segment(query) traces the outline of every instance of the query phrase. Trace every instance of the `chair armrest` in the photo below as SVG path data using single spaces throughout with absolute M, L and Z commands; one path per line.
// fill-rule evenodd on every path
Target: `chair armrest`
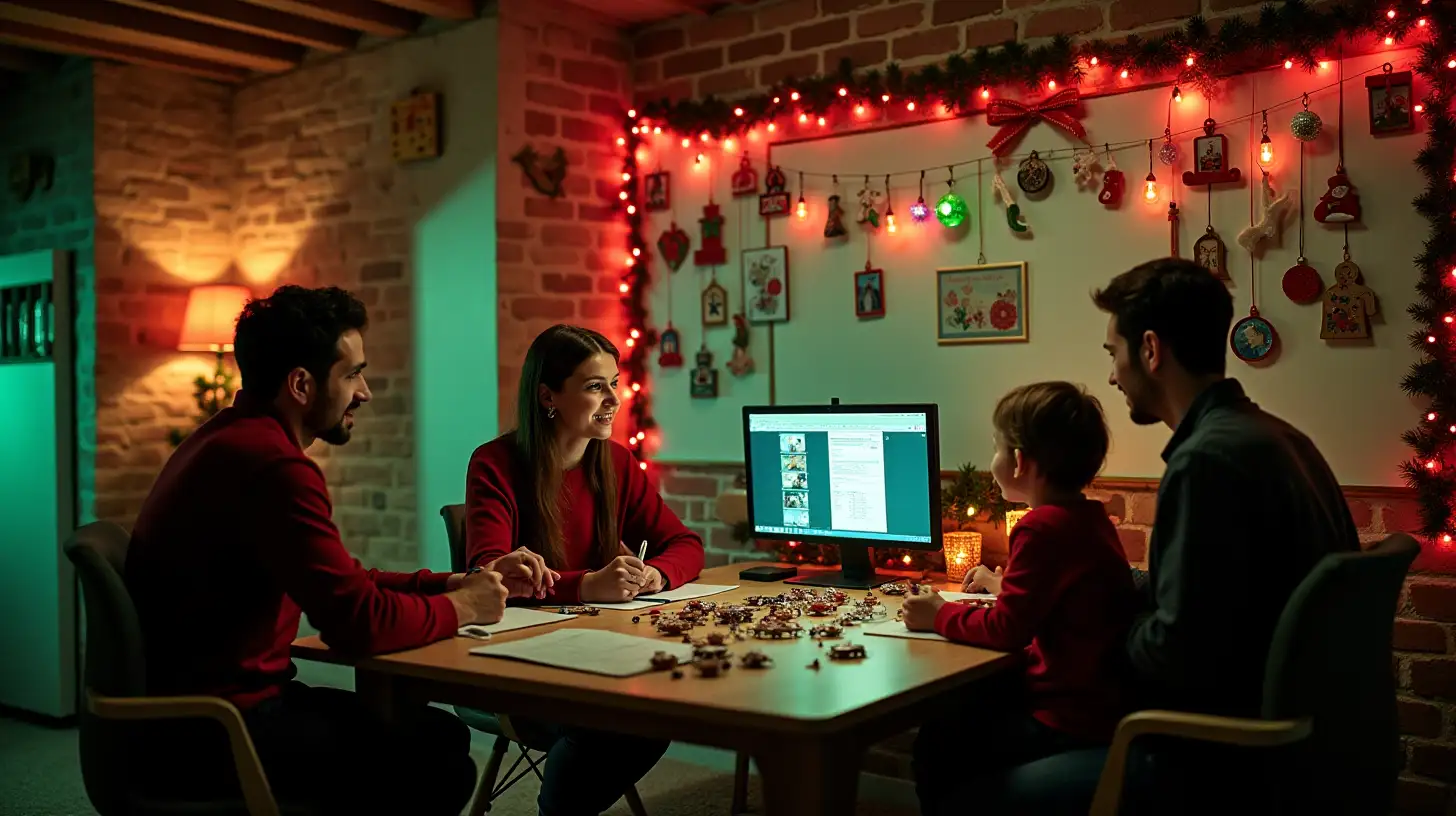
M 147 720 L 189 718 L 211 719 L 221 724 L 226 731 L 243 797 L 250 816 L 279 816 L 279 808 L 273 797 L 264 771 L 239 710 L 230 702 L 222 698 L 205 696 L 139 697 L 129 698 L 109 697 L 88 693 L 88 708 L 95 716 L 118 720 Z
M 1116 816 L 1119 808 L 1129 748 L 1135 738 L 1150 735 L 1170 736 L 1249 747 L 1272 747 L 1290 744 L 1303 739 L 1311 732 L 1310 719 L 1276 720 L 1236 718 L 1175 711 L 1147 710 L 1133 713 L 1123 718 L 1117 729 L 1101 774 L 1091 810 L 1092 816 Z

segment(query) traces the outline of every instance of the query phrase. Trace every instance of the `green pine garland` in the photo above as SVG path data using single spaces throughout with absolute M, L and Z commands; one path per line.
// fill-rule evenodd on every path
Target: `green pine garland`
M 1413 203 L 1432 225 L 1424 250 L 1415 260 L 1422 273 L 1410 314 L 1419 325 L 1410 342 L 1425 354 L 1401 382 L 1404 390 L 1430 404 L 1422 422 L 1402 436 L 1415 455 L 1400 467 L 1408 484 L 1418 492 L 1425 536 L 1456 535 L 1453 509 L 1456 505 L 1456 461 L 1446 461 L 1456 429 L 1456 323 L 1446 324 L 1446 316 L 1456 316 L 1456 118 L 1451 111 L 1456 73 L 1447 63 L 1456 58 L 1456 2 L 1445 0 L 1355 0 L 1313 8 L 1302 0 L 1266 5 L 1253 23 L 1234 16 L 1220 21 L 1216 32 L 1202 17 L 1190 17 L 1181 29 L 1150 40 L 1133 35 L 1116 41 L 1074 42 L 1064 36 L 1035 47 L 1015 42 L 949 56 L 943 63 L 905 72 L 893 63 L 883 71 L 856 72 L 847 60 L 831 75 L 787 80 L 767 92 L 739 99 L 660 100 L 644 105 L 639 116 L 679 134 L 705 134 L 718 139 L 741 135 L 753 128 L 797 113 L 849 122 L 852 108 L 866 100 L 946 104 L 955 114 L 979 110 L 979 89 L 1019 85 L 1043 89 L 1048 81 L 1069 82 L 1080 78 L 1093 58 L 1103 68 L 1195 86 L 1212 86 L 1224 77 L 1269 68 L 1288 59 L 1309 72 L 1338 54 L 1337 45 L 1359 37 L 1426 38 L 1416 67 L 1424 90 L 1424 124 L 1429 140 L 1415 162 L 1427 178 L 1427 188 Z M 634 326 L 646 321 L 641 285 L 623 299 Z M 640 217 L 628 217 L 633 246 L 646 246 Z M 799 550 L 800 561 L 813 561 L 822 555 Z M 631 115 L 624 122 L 624 132 L 641 123 Z M 628 140 L 630 163 L 631 149 L 641 142 L 635 135 Z

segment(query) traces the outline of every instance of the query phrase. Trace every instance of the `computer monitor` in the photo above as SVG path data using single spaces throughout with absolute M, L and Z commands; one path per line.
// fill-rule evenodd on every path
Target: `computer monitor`
M 937 406 L 933 404 L 875 405 L 841 405 L 837 401 L 827 406 L 744 406 L 743 417 L 749 522 L 753 537 L 838 545 L 842 569 L 837 572 L 814 572 L 789 580 L 793 583 L 844 588 L 871 588 L 896 579 L 874 569 L 868 549 L 879 546 L 940 551 L 943 542 L 940 518 L 940 468 Z

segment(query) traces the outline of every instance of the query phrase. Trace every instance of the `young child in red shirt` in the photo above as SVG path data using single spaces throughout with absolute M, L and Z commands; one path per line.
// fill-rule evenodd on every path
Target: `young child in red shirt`
M 906 598 L 903 620 L 911 630 L 934 631 L 957 643 L 1023 654 L 1025 670 L 1003 682 L 982 682 L 969 691 L 961 716 L 942 717 L 922 725 L 915 749 L 917 788 L 924 814 L 937 814 L 951 804 L 964 808 L 968 788 L 982 812 L 995 812 L 1008 770 L 1065 751 L 1108 743 L 1125 710 L 1123 646 L 1135 609 L 1131 572 L 1116 531 L 1100 502 L 1088 499 L 1082 492 L 1102 467 L 1110 442 L 1099 400 L 1069 382 L 1043 382 L 1017 388 L 1000 399 L 993 416 L 995 451 L 990 470 L 1006 498 L 1032 507 L 1011 532 L 1005 572 L 980 566 L 965 579 L 964 590 L 995 594 L 997 602 L 988 609 L 950 602 L 934 591 Z M 965 751 L 970 734 L 989 749 L 972 758 Z

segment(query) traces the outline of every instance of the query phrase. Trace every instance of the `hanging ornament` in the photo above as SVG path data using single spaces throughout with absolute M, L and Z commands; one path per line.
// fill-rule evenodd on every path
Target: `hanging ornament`
M 679 333 L 669 320 L 668 324 L 660 336 L 659 340 L 660 348 L 660 354 L 658 360 L 659 366 L 663 368 L 677 368 L 682 366 L 684 361 L 680 351 L 681 340 Z
M 1171 257 L 1175 258 L 1180 257 L 1179 240 L 1179 230 L 1178 226 L 1180 213 L 1175 202 L 1170 202 L 1168 214 L 1167 218 L 1170 223 L 1170 249 Z
M 1365 339 L 1369 337 L 1369 317 L 1379 311 L 1374 291 L 1361 284 L 1361 269 L 1350 260 L 1347 251 L 1344 261 L 1334 269 L 1336 283 L 1326 290 L 1323 297 L 1322 318 L 1320 338 L 1325 340 L 1336 339 Z
M 1109 147 L 1105 150 L 1107 161 L 1103 176 L 1102 187 L 1098 196 L 1098 202 L 1108 209 L 1116 209 L 1120 206 L 1125 189 L 1125 178 L 1123 173 L 1117 166 Z
M 1237 357 L 1248 364 L 1265 360 L 1275 349 L 1278 339 L 1277 333 L 1271 323 L 1260 315 L 1257 306 L 1251 305 L 1249 315 L 1235 323 L 1230 335 L 1230 346 Z
M 1239 170 L 1230 166 L 1229 155 L 1226 136 L 1215 133 L 1216 122 L 1212 118 L 1208 118 L 1203 122 L 1204 136 L 1195 138 L 1193 159 L 1195 170 L 1185 172 L 1182 177 L 1185 186 L 1196 186 L 1239 182 L 1242 176 Z
M 690 393 L 692 398 L 718 398 L 718 371 L 712 367 L 713 363 L 713 356 L 705 344 L 697 353 L 695 359 L 696 363 L 690 383 Z
M 1176 145 L 1172 140 L 1171 131 L 1169 127 L 1165 127 L 1164 140 L 1158 151 L 1158 157 L 1161 162 L 1167 166 L 1172 166 L 1177 163 L 1179 156 L 1179 152 Z
M 649 211 L 661 211 L 670 208 L 670 174 L 666 172 L 656 172 L 646 175 L 645 180 L 645 193 L 644 210 Z
M 894 234 L 897 230 L 897 226 L 891 198 L 890 175 L 887 174 L 885 178 L 885 222 L 887 232 Z
M 675 272 L 680 268 L 686 259 L 690 246 L 690 236 L 673 221 L 668 229 L 661 234 L 657 242 L 657 246 L 670 269 Z
M 1148 153 L 1148 173 L 1144 181 L 1142 200 L 1145 205 L 1152 205 L 1157 204 L 1161 197 L 1161 192 L 1158 186 L 1156 177 L 1153 171 L 1153 149 L 1152 142 L 1150 138 L 1147 143 Z
M 807 206 L 804 194 L 804 173 L 799 172 L 800 192 L 796 208 L 796 215 L 801 221 L 806 218 L 808 213 Z
M 1301 194 L 1298 211 L 1299 253 L 1297 263 L 1285 272 L 1281 282 L 1283 291 L 1290 300 L 1298 304 L 1311 303 L 1318 299 L 1324 288 L 1322 281 L 1317 271 L 1307 263 L 1304 253 L 1305 245 L 1304 234 L 1304 200 Z M 1304 146 L 1300 143 L 1300 188 L 1303 192 L 1305 175 Z
M 1080 98 L 1077 89 L 1072 87 L 1053 94 L 1040 102 L 1031 106 L 1015 100 L 999 97 L 989 102 L 986 107 L 986 124 L 1001 127 L 988 144 L 995 156 L 1003 156 L 1013 145 L 1036 121 L 1044 120 L 1066 131 L 1082 141 L 1086 141 L 1086 133 L 1082 124 L 1069 109 L 1075 109 Z
M 867 260 L 863 271 L 854 273 L 855 303 L 855 315 L 861 319 L 884 317 L 885 312 L 883 281 L 883 271 L 873 267 L 871 262 Z
M 966 222 L 968 218 L 968 208 L 964 199 L 954 191 L 954 167 L 949 167 L 950 176 L 948 182 L 948 190 L 938 201 L 936 205 L 936 215 L 941 224 L 948 228 L 955 228 Z
M 753 372 L 755 367 L 754 361 L 749 355 L 748 351 L 750 336 L 748 323 L 745 314 L 741 313 L 733 315 L 734 331 L 733 343 L 734 349 L 727 368 L 736 376 L 742 377 Z
M 1226 266 L 1226 246 L 1211 224 L 1206 227 L 1205 235 L 1195 242 L 1193 258 L 1195 262 L 1207 269 L 1218 279 L 1226 281 L 1230 279 Z
M 738 170 L 731 175 L 731 188 L 733 197 L 752 195 L 758 193 L 758 176 L 756 170 L 752 167 L 747 151 L 741 157 Z
M 1074 179 L 1079 189 L 1085 189 L 1091 186 L 1095 181 L 1095 175 L 1100 166 L 1094 150 L 1090 148 L 1079 148 L 1074 152 L 1072 169 L 1074 174 Z
M 1369 128 L 1371 135 L 1378 136 L 1391 134 L 1412 132 L 1416 126 L 1412 107 L 1415 102 L 1411 71 L 1394 72 L 1391 64 L 1387 61 L 1382 67 L 1382 76 L 1367 76 L 1365 80 L 1370 110 Z
M 710 200 L 704 208 L 704 216 L 700 220 L 702 231 L 702 243 L 700 248 L 694 252 L 694 261 L 696 266 L 719 266 L 726 262 L 726 251 L 723 245 L 722 229 L 725 220 L 720 211 L 720 207 Z
M 759 197 L 759 214 L 764 217 L 775 217 L 788 215 L 790 211 L 789 195 L 786 191 L 786 177 L 780 167 L 770 166 L 766 174 L 765 182 L 766 192 Z
M 824 238 L 835 238 L 847 236 L 847 232 L 843 222 L 843 211 L 839 203 L 840 197 L 836 194 L 828 198 L 826 222 L 824 229 Z
M 1293 137 L 1302 142 L 1309 142 L 1317 139 L 1322 129 L 1322 121 L 1318 115 L 1308 109 L 1309 103 L 1309 96 L 1306 92 L 1303 96 L 1303 110 L 1295 114 L 1291 121 L 1290 127 Z
M 878 228 L 880 219 L 879 206 L 880 192 L 871 188 L 869 177 L 867 174 L 864 179 L 864 186 L 859 192 L 857 197 L 859 208 L 857 223 L 867 224 L 872 228 Z
M 910 213 L 913 221 L 921 223 L 927 220 L 930 213 L 930 209 L 924 198 L 924 185 L 925 171 L 921 170 L 919 194 L 916 202 L 910 206 Z
M 726 290 L 718 283 L 715 276 L 701 294 L 702 324 L 706 327 L 713 327 L 726 325 L 728 321 L 728 299 Z
M 1285 193 L 1276 197 L 1272 184 L 1271 175 L 1263 170 L 1260 188 L 1261 202 L 1261 214 L 1258 220 L 1240 232 L 1236 237 L 1237 243 L 1252 255 L 1259 243 L 1265 239 L 1277 236 L 1289 208 L 1292 203 L 1290 193 Z
M 1267 109 L 1262 112 L 1261 135 L 1258 155 L 1256 162 L 1262 168 L 1266 168 L 1274 163 L 1274 153 L 1273 144 L 1268 134 L 1268 126 Z
M 1321 197 L 1314 210 L 1314 219 L 1321 223 L 1351 223 L 1359 221 L 1361 214 L 1359 199 L 1345 171 L 1342 163 L 1328 180 L 1328 189 Z
M 1033 151 L 1020 164 L 1017 175 L 1018 186 L 1030 197 L 1048 194 L 1053 183 L 1053 177 L 1049 167 L 1040 157 L 1037 151 Z
M 993 177 L 993 189 L 995 193 L 1006 206 L 1006 218 L 1010 229 L 1016 233 L 1027 233 L 1030 227 L 1022 215 L 1019 206 L 1016 202 L 1012 193 L 1002 178 L 998 170 Z

